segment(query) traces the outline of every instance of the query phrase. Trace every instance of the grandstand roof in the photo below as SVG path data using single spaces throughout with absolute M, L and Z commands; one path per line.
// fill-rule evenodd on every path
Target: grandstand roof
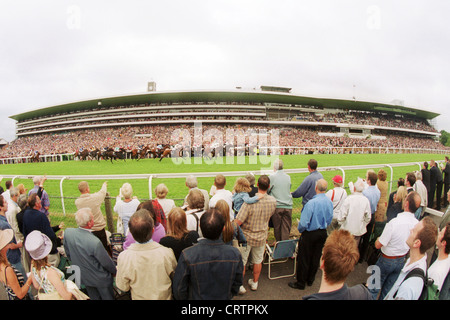
M 148 92 L 141 94 L 126 95 L 120 96 L 99 98 L 57 105 L 38 109 L 10 116 L 14 120 L 20 121 L 33 118 L 55 114 L 72 112 L 82 110 L 88 110 L 98 108 L 99 102 L 103 107 L 127 105 L 129 104 L 158 103 L 195 102 L 223 102 L 264 103 L 308 105 L 334 109 L 346 109 L 366 111 L 375 111 L 414 116 L 425 119 L 433 119 L 441 114 L 423 110 L 396 105 L 362 101 L 335 99 L 299 96 L 286 93 L 258 91 L 244 91 L 240 90 L 230 91 L 215 91 L 186 91 Z

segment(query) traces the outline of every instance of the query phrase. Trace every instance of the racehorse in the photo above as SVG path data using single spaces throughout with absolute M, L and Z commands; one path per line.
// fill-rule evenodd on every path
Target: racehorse
M 89 152 L 89 157 L 92 159 L 90 160 L 94 159 L 97 159 L 99 162 L 101 155 L 101 153 L 99 149 L 98 148 Z
M 161 153 L 159 161 L 160 161 L 164 158 L 166 157 L 170 157 L 169 156 L 171 153 L 171 149 L 169 148 L 165 148 Z
M 34 162 L 40 162 L 40 154 L 39 152 L 35 152 L 35 153 L 31 155 L 31 161 Z
M 114 152 L 116 156 L 116 158 L 124 160 L 126 163 L 126 157 L 127 151 L 123 148 L 119 148 L 119 150 Z
M 111 163 L 113 163 L 112 159 L 117 160 L 117 156 L 113 148 L 109 148 L 105 150 L 101 153 L 102 158 L 105 160 L 106 160 L 110 159 Z
M 149 148 L 150 147 L 146 146 L 140 150 L 136 149 L 133 149 L 132 152 L 131 158 L 133 159 L 137 159 L 137 161 L 144 158 L 147 154 L 148 150 L 149 152 Z
M 89 155 L 89 151 L 86 149 L 84 149 L 80 152 L 78 149 L 74 155 L 74 157 L 78 157 L 79 160 L 86 160 L 87 156 Z
M 169 144 L 165 144 L 159 152 L 159 157 L 160 157 L 159 161 L 161 161 L 163 158 L 167 157 L 171 154 L 172 150 Z
M 148 154 L 153 158 L 155 158 L 153 159 L 159 158 L 160 154 L 160 149 L 159 149 L 155 147 L 154 148 L 148 149 Z

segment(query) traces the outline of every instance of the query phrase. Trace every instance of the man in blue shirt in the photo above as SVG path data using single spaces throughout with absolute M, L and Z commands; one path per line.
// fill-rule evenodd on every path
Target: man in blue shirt
M 310 159 L 308 162 L 308 170 L 310 173 L 303 181 L 300 185 L 292 194 L 292 198 L 298 198 L 302 197 L 302 202 L 303 208 L 307 202 L 314 197 L 316 193 L 315 189 L 316 183 L 319 179 L 324 179 L 321 173 L 317 171 L 318 162 L 314 159 Z
M 48 193 L 44 190 L 43 189 L 41 199 L 40 197 L 41 203 L 41 208 L 38 210 L 43 213 L 47 216 L 49 215 L 49 211 L 50 204 L 49 197 Z M 38 193 L 39 188 L 43 186 L 43 183 L 48 179 L 45 177 L 37 176 L 33 178 L 34 187 L 28 192 L 28 196 L 29 196 L 33 193 Z
M 367 232 L 363 236 L 360 243 L 360 258 L 359 262 L 361 263 L 368 259 L 366 257 L 370 239 L 373 232 L 374 227 L 375 223 L 375 216 L 374 214 L 377 209 L 377 206 L 381 195 L 380 191 L 376 185 L 378 178 L 377 174 L 371 170 L 367 172 L 366 180 L 368 187 L 363 191 L 363 195 L 369 199 L 371 210 L 371 220 L 367 226 Z
M 295 289 L 304 290 L 306 284 L 310 286 L 313 284 L 319 265 L 323 247 L 327 237 L 327 226 L 331 223 L 333 216 L 333 206 L 332 202 L 325 194 L 327 190 L 328 184 L 325 179 L 319 179 L 316 184 L 315 189 L 316 195 L 309 201 L 304 206 L 298 226 L 298 231 L 302 234 L 298 244 L 297 267 L 297 281 L 288 283 L 290 287 Z

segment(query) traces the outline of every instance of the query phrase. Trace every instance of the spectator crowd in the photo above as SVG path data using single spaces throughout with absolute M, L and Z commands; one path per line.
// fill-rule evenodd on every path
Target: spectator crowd
M 423 164 L 422 171 L 412 172 L 399 179 L 397 190 L 389 195 L 385 172 L 369 170 L 365 176 L 349 183 L 347 192 L 342 176 L 336 175 L 329 184 L 323 177 L 317 161 L 311 158 L 307 164 L 309 175 L 294 190 L 289 175 L 285 173 L 282 159 L 274 162 L 273 173 L 256 178 L 251 174 L 236 180 L 235 186 L 229 187 L 225 175 L 217 174 L 210 191 L 199 189 L 195 175 L 186 178 L 187 193 L 183 205 L 179 207 L 168 197 L 170 190 L 162 183 L 155 188 L 156 199 L 141 202 L 135 197 L 131 183 L 125 183 L 121 188 L 113 210 L 117 213 L 117 231 L 110 235 L 100 208 L 106 196 L 107 182 L 98 190 L 91 190 L 88 182 L 82 181 L 78 186 L 80 194 L 75 203 L 77 209 L 75 216 L 77 227 L 66 228 L 63 222 L 53 227 L 50 222 L 51 208 L 45 188 L 46 177 L 34 177 L 34 189 L 27 191 L 7 181 L 0 195 L 0 279 L 9 300 L 35 299 L 42 300 L 113 300 L 123 296 L 136 300 L 229 300 L 236 296 L 260 289 L 260 279 L 268 238 L 268 230 L 273 227 L 275 243 L 291 239 L 293 198 L 302 198 L 302 211 L 297 227 L 300 236 L 296 252 L 292 257 L 296 262 L 296 274 L 286 290 L 303 290 L 314 283 L 318 270 L 322 273 L 319 292 L 304 296 L 303 300 L 418 300 L 427 282 L 415 273 L 421 273 L 432 279 L 439 292 L 439 299 L 449 300 L 450 207 L 445 212 L 437 225 L 427 212 L 427 208 L 438 210 L 449 206 L 450 162 L 447 156 L 445 164 L 439 168 L 434 160 Z M 366 262 L 379 268 L 377 281 L 348 287 L 346 281 L 357 264 Z M 78 267 L 79 283 L 74 283 L 67 278 L 66 262 Z M 248 282 L 244 283 L 245 273 L 251 271 Z M 432 251 L 431 259 L 426 255 Z
M 80 149 L 99 150 L 110 148 L 117 149 L 122 148 L 128 151 L 145 146 L 153 148 L 159 144 L 164 145 L 168 144 L 173 146 L 182 143 L 184 138 L 173 134 L 179 130 L 187 130 L 192 148 L 195 148 L 195 131 L 193 125 L 146 125 L 142 126 L 130 126 L 103 128 L 85 129 L 60 133 L 44 133 L 19 137 L 0 150 L 0 158 L 27 157 L 37 151 L 42 155 L 73 154 Z M 314 127 L 276 127 L 279 132 L 275 146 L 271 143 L 272 133 L 275 128 L 268 125 L 220 125 L 204 124 L 202 128 L 203 140 L 207 140 L 205 144 L 214 143 L 215 136 L 210 142 L 206 132 L 210 130 L 217 130 L 221 135 L 216 138 L 222 139 L 221 143 L 226 145 L 227 130 L 237 132 L 241 129 L 245 135 L 245 145 L 249 146 L 253 143 L 250 137 L 250 132 L 262 133 L 267 131 L 269 146 L 284 147 L 282 153 L 297 153 L 312 150 L 322 153 L 336 153 L 353 152 L 352 148 L 367 148 L 366 152 L 370 152 L 369 148 L 384 151 L 388 148 L 392 150 L 405 149 L 432 149 L 439 150 L 446 149 L 443 145 L 429 137 L 421 135 L 403 134 L 399 132 L 375 130 L 372 134 L 383 136 L 385 139 L 354 137 L 332 131 L 328 128 Z M 230 141 L 237 147 L 238 141 Z M 259 139 L 259 146 L 263 145 Z

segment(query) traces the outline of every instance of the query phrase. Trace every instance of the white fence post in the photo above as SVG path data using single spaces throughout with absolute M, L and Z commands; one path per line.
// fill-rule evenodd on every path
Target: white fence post
M 149 199 L 152 200 L 152 180 L 153 176 L 151 174 L 149 177 L 149 183 L 148 181 L 149 189 Z
M 64 216 L 65 216 L 66 212 L 65 213 L 65 208 L 63 192 L 63 182 L 66 178 L 67 177 L 62 177 L 60 181 L 60 190 L 61 200 L 62 208 Z

